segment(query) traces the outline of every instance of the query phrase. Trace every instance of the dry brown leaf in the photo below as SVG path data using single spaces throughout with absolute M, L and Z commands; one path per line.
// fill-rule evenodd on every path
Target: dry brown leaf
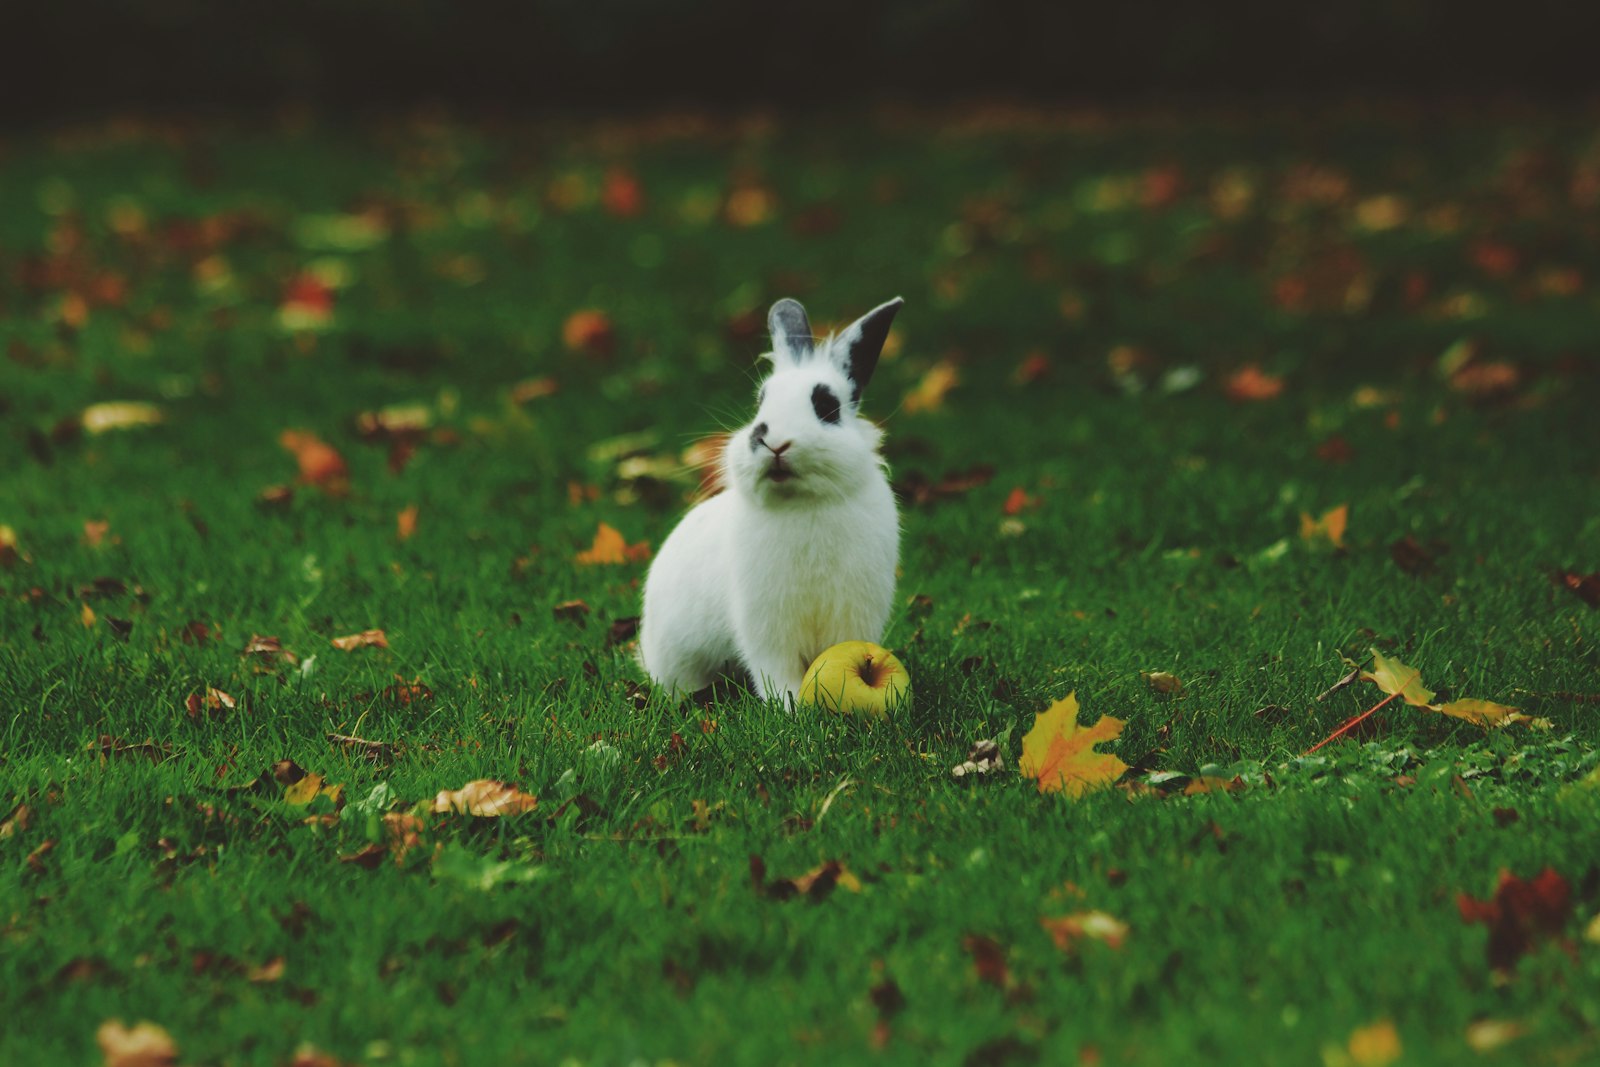
M 1591 607 L 1600 607 L 1600 572 L 1583 575 L 1573 571 L 1559 571 L 1553 577 L 1555 583 L 1569 590 Z M 5 541 L 5 533 L 9 528 L 0 527 L 0 559 L 3 559 L 3 548 Z
M 415 533 L 418 517 L 418 507 L 413 504 L 407 506 L 398 513 L 396 523 L 396 531 L 397 539 L 402 542 L 409 540 Z
M 1180 693 L 1184 687 L 1183 682 L 1176 675 L 1163 671 L 1141 672 L 1151 690 L 1156 693 L 1166 695 Z
M 253 635 L 241 653 L 242 656 L 253 656 L 266 661 L 281 661 L 292 665 L 298 662 L 297 657 L 291 652 L 283 648 L 279 639 L 275 636 Z
M 523 792 L 512 785 L 489 779 L 480 779 L 469 782 L 459 789 L 442 791 L 437 794 L 431 810 L 440 813 L 448 812 L 483 817 L 496 817 L 520 814 L 534 810 L 538 802 L 537 797 Z
M 366 647 L 389 648 L 385 633 L 382 629 L 370 629 L 354 634 L 332 638 L 331 643 L 337 649 L 347 652 Z
M 32 818 L 32 810 L 26 803 L 19 803 L 0 825 L 0 840 L 5 840 L 26 829 L 30 825 Z
M 202 714 L 218 716 L 234 709 L 236 705 L 235 699 L 225 692 L 208 685 L 204 694 L 191 693 L 185 701 L 186 712 L 190 718 L 199 718 Z
M 151 1022 L 139 1022 L 130 1028 L 123 1025 L 120 1020 L 108 1020 L 100 1025 L 95 1036 L 104 1058 L 104 1067 L 168 1067 L 177 1063 L 178 1051 L 175 1042 L 164 1029 Z

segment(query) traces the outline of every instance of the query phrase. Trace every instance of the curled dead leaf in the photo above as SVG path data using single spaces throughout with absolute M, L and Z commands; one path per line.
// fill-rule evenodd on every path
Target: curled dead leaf
M 370 629 L 359 633 L 332 638 L 331 643 L 337 649 L 347 652 L 366 647 L 389 648 L 385 633 L 382 629 Z
M 208 685 L 204 694 L 193 693 L 188 696 L 185 703 L 186 711 L 190 718 L 197 718 L 202 715 L 219 716 L 234 709 L 236 705 L 234 698 L 227 693 Z
M 480 779 L 466 783 L 461 789 L 440 791 L 434 800 L 431 810 L 437 813 L 454 813 L 482 817 L 496 817 L 521 814 L 536 809 L 538 798 L 513 786 L 496 780 Z

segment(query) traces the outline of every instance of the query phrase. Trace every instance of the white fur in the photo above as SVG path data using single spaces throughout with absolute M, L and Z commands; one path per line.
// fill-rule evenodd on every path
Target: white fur
M 691 509 L 662 545 L 646 578 L 640 636 L 641 662 L 657 685 L 676 695 L 703 689 L 730 665 L 746 667 L 763 697 L 796 697 L 807 666 L 824 649 L 847 640 L 880 641 L 892 607 L 899 540 L 897 509 L 878 450 L 882 432 L 857 414 L 851 402 L 849 345 L 862 336 L 859 322 L 840 336 L 818 344 L 814 353 L 794 352 L 782 337 L 775 338 L 774 371 L 764 382 L 756 418 L 728 439 L 722 460 L 725 491 Z M 842 400 L 838 424 L 822 422 L 812 405 L 812 392 L 821 383 Z M 771 481 L 772 451 L 786 443 L 781 463 L 795 473 L 788 481 Z M 753 443 L 753 430 L 765 422 L 767 448 Z

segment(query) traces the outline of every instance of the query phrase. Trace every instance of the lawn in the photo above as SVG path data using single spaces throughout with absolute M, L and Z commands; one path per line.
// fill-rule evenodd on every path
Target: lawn
M 100 124 L 0 141 L 0 1063 L 24 1064 L 939 1063 L 1575 1064 L 1600 1060 L 1600 615 L 1600 302 L 1600 151 L 1591 116 L 1354 109 L 1302 115 L 1022 113 L 522 126 L 422 117 L 363 123 Z M 914 705 L 877 724 L 767 705 L 735 689 L 681 705 L 650 691 L 630 649 L 644 571 L 697 488 L 684 452 L 751 414 L 768 305 L 788 294 L 835 328 L 896 294 L 907 301 L 862 409 L 881 423 L 902 511 L 902 574 L 888 636 L 915 683 Z M 1120 718 L 1121 780 L 1074 798 L 1017 771 L 1036 714 L 1075 692 L 1084 723 Z M 1477 698 L 1527 716 L 1494 729 L 1395 699 L 1311 755 L 1307 751 L 1386 696 L 1374 681 L 1335 684 L 1375 657 L 1398 660 L 1444 703 Z M 514 786 L 497 815 L 437 810 L 444 793 L 485 778 Z M 116 1021 L 161 1027 L 178 1059 L 109 1053 Z M 998 739 L 1003 764 L 987 774 L 951 774 L 979 740 Z M 640 549 L 588 563 L 602 523 Z

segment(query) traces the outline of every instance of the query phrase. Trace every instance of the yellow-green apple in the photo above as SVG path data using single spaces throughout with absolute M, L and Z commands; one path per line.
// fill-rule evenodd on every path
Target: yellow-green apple
M 903 665 L 891 652 L 872 642 L 850 641 L 832 646 L 819 655 L 806 672 L 800 688 L 800 703 L 847 714 L 862 714 L 874 717 L 884 717 L 891 711 L 907 706 L 911 695 L 910 677 Z

